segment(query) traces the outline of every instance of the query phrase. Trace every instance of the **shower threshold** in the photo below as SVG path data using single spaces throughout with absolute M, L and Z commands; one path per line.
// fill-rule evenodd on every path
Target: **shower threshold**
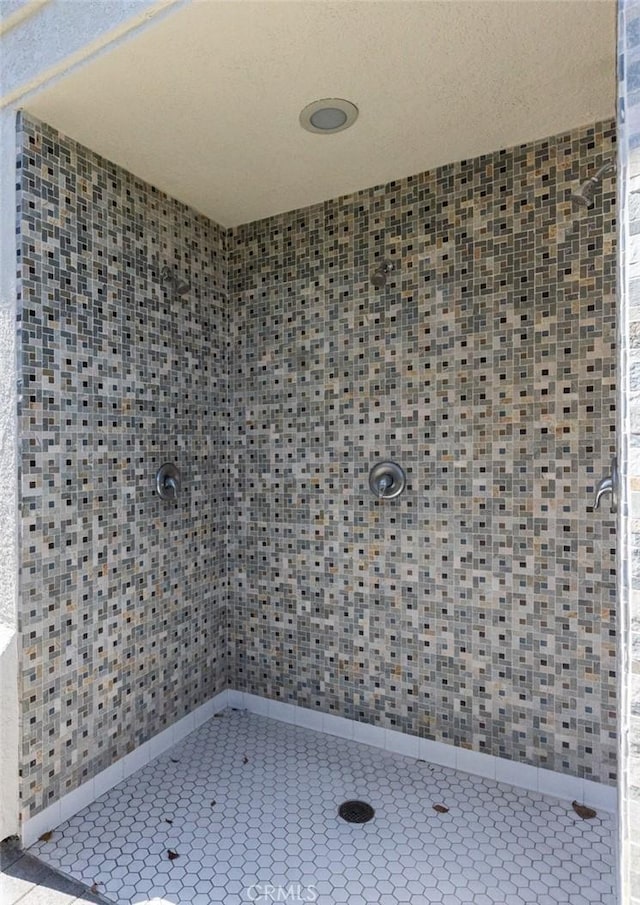
M 583 820 L 567 802 L 348 740 L 228 708 L 72 818 L 29 849 L 35 856 L 120 905 L 192 905 L 268 903 L 272 902 L 365 905 L 422 905 L 428 903 L 486 905 L 615 905 L 614 816 L 604 812 Z M 339 816 L 340 805 L 349 799 L 369 803 L 376 813 L 365 823 L 349 823 Z

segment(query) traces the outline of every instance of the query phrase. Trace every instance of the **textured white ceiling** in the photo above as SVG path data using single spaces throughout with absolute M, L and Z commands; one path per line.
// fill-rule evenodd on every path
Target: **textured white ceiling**
M 258 219 L 458 160 L 545 136 L 615 114 L 615 0 L 457 0 L 305 2 L 197 0 L 59 81 L 29 102 L 27 108 L 38 117 L 226 226 Z M 298 119 L 301 108 L 318 97 L 344 97 L 358 104 L 360 116 L 351 130 L 322 137 L 302 131 Z

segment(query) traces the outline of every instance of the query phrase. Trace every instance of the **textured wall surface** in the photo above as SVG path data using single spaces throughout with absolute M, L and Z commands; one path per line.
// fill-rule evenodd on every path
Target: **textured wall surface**
M 228 448 L 227 307 L 224 235 L 214 224 L 45 126 L 25 122 L 19 161 L 20 334 L 23 393 L 20 411 L 22 520 L 21 630 L 22 634 L 22 807 L 25 818 L 90 777 L 225 687 L 227 505 L 224 479 Z M 184 488 L 178 503 L 160 501 L 154 490 L 154 472 L 163 461 L 175 461 L 182 469 Z M 164 263 L 191 283 L 191 291 L 177 299 L 161 288 L 157 274 Z
M 620 853 L 621 903 L 625 905 L 640 905 L 640 92 L 640 0 L 620 0 L 618 30 L 620 153 L 619 157 L 620 189 L 620 299 L 621 373 L 619 427 L 622 457 L 623 493 L 627 504 L 622 510 L 620 601 L 622 634 L 619 650 L 621 702 L 619 755 L 620 759 L 620 830 L 619 849 Z
M 237 485 L 233 535 L 233 687 L 611 784 L 615 781 L 615 528 L 607 502 L 596 515 L 589 510 L 595 482 L 609 470 L 615 431 L 615 195 L 609 178 L 592 211 L 573 209 L 569 191 L 615 153 L 614 126 L 609 122 L 544 141 L 489 155 L 232 230 L 229 239 L 232 328 L 231 368 Z M 397 501 L 378 502 L 368 490 L 367 471 L 379 459 L 396 459 L 408 472 L 408 489 Z M 382 256 L 398 267 L 384 291 L 372 289 L 369 272 Z

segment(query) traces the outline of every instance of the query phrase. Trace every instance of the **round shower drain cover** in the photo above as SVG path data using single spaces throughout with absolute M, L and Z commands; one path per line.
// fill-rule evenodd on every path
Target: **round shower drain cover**
M 352 823 L 362 824 L 371 820 L 374 816 L 375 812 L 372 806 L 365 802 L 354 800 L 344 802 L 340 805 L 338 813 L 345 821 Z

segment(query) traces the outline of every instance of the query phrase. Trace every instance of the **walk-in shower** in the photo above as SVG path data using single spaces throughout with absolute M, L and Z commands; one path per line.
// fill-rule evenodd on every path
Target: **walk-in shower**
M 612 179 L 603 178 L 591 212 L 577 224 L 569 193 L 615 155 L 615 125 L 609 121 L 420 174 L 227 230 L 43 123 L 22 121 L 19 190 L 22 380 L 21 443 L 22 618 L 28 626 L 22 658 L 21 835 L 37 856 L 119 905 L 166 902 L 201 905 L 293 900 L 292 889 L 326 905 L 412 902 L 615 905 L 615 635 L 614 518 L 584 516 L 592 500 L 583 468 L 570 466 L 588 446 L 589 476 L 602 477 L 614 452 L 615 211 Z M 95 284 L 96 298 L 71 300 L 68 287 L 97 260 L 110 262 L 106 286 Z M 116 222 L 122 229 L 95 228 L 90 251 L 48 227 L 53 219 L 85 227 Z M 139 238 L 135 255 L 123 254 L 124 234 Z M 536 216 L 514 204 L 508 198 L 535 200 Z M 51 210 L 49 184 L 64 186 Z M 118 194 L 93 192 L 115 180 Z M 558 142 L 570 149 L 558 167 Z M 72 181 L 69 160 L 83 163 Z

